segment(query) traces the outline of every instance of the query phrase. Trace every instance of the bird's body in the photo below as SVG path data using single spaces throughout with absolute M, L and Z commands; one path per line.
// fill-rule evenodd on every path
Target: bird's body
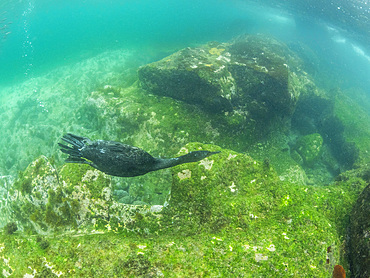
M 62 137 L 62 140 L 72 145 L 72 147 L 67 146 L 59 143 L 62 152 L 66 153 L 70 156 L 66 160 L 66 162 L 88 164 L 95 168 L 112 176 L 127 177 L 131 177 L 143 175 L 149 172 L 171 167 L 184 163 L 195 162 L 218 152 L 202 151 L 195 151 L 179 157 L 167 159 L 155 158 L 145 151 L 139 148 L 117 142 L 101 140 L 93 141 L 85 137 L 82 137 L 68 133 Z

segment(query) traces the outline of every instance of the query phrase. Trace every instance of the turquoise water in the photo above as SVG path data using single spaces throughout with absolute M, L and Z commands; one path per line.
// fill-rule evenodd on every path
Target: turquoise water
M 54 115 L 55 111 L 61 110 L 66 101 L 59 103 L 54 102 L 61 93 L 66 95 L 62 99 L 72 99 L 72 103 L 77 106 L 83 95 L 107 81 L 106 77 L 135 69 L 140 65 L 163 58 L 181 48 L 198 45 L 211 41 L 227 41 L 238 35 L 246 33 L 263 33 L 271 35 L 286 42 L 304 58 L 312 64 L 312 72 L 318 83 L 327 88 L 340 87 L 344 89 L 355 87 L 361 91 L 362 104 L 367 105 L 369 93 L 370 52 L 360 42 L 355 41 L 356 35 L 352 30 L 351 37 L 347 36 L 347 31 L 317 17 L 301 16 L 296 9 L 296 14 L 287 9 L 259 5 L 245 1 L 96 1 L 85 2 L 65 1 L 59 3 L 44 1 L 28 0 L 28 1 L 9 1 L 4 4 L 0 15 L 2 40 L 0 42 L 0 94 L 2 98 L 2 112 L 4 116 L 1 121 L 3 142 L 13 141 L 12 136 L 24 137 L 13 130 L 12 122 L 19 118 L 30 125 L 29 118 L 37 125 L 46 122 L 59 135 L 58 129 L 71 120 Z M 2 142 L 3 153 L 6 157 L 2 172 L 15 171 L 24 168 L 30 161 L 32 155 L 17 155 L 20 151 L 9 152 L 9 148 Z M 34 148 L 29 149 L 26 142 L 23 146 L 14 148 L 37 154 L 42 153 Z M 315 55 L 315 60 L 311 52 L 305 52 L 299 46 L 302 42 L 311 48 Z M 49 119 L 53 114 L 58 125 L 52 125 Z M 54 150 L 43 147 L 43 153 L 49 154 Z M 22 108 L 16 107 L 16 103 L 24 103 Z M 80 96 L 75 100 L 71 91 Z M 99 66 L 95 63 L 105 64 Z
M 369 97 L 370 50 L 365 47 L 363 30 L 358 29 L 358 34 L 354 33 L 355 26 L 339 26 L 341 14 L 331 15 L 332 22 L 327 21 L 311 7 L 297 7 L 293 4 L 276 5 L 276 1 L 262 5 L 246 1 L 100 1 L 81 2 L 65 1 L 56 4 L 48 1 L 25 0 L 3 2 L 1 16 L 0 66 L 1 126 L 3 131 L 1 135 L 3 159 L 0 168 L 3 175 L 24 169 L 33 158 L 41 154 L 52 155 L 55 151 L 55 140 L 73 124 L 77 124 L 74 119 L 63 114 L 64 110 L 73 107 L 77 108 L 91 91 L 107 84 L 122 86 L 128 85 L 138 66 L 160 59 L 184 47 L 200 45 L 210 41 L 227 41 L 239 35 L 263 33 L 277 38 L 283 41 L 311 65 L 310 73 L 321 87 L 328 90 L 335 88 L 354 89 L 348 94 L 368 111 Z M 29 141 L 33 133 L 40 141 Z M 364 6 L 362 10 L 363 15 L 368 7 Z M 13 147 L 7 147 L 10 141 Z
M 18 3 L 9 3 L 9 7 L 2 16 L 13 23 L 9 29 L 10 33 L 2 43 L 2 50 L 0 74 L 3 78 L 1 83 L 7 83 L 11 80 L 22 79 L 23 75 L 37 75 L 59 65 L 79 60 L 108 50 L 121 48 L 132 49 L 148 52 L 154 56 L 161 55 L 154 52 L 164 52 L 194 44 L 202 43 L 212 40 L 227 40 L 241 31 L 235 29 L 239 21 L 247 18 L 243 13 L 235 7 L 236 3 L 198 1 L 191 3 L 187 1 L 98 1 L 77 3 L 73 1 L 64 1 L 58 4 L 54 4 L 49 1 L 37 1 L 31 0 Z
M 0 51 L 1 143 L 0 147 L 3 158 L 0 164 L 0 175 L 14 175 L 17 171 L 22 170 L 36 157 L 42 154 L 50 156 L 56 152 L 56 140 L 73 126 L 78 130 L 79 122 L 65 111 L 78 108 L 93 90 L 106 85 L 128 86 L 133 79 L 138 66 L 160 59 L 184 47 L 195 46 L 211 41 L 224 42 L 244 33 L 253 34 L 261 33 L 273 36 L 283 41 L 311 65 L 311 74 L 323 89 L 339 88 L 343 90 L 353 89 L 347 94 L 369 111 L 370 82 L 368 77 L 370 72 L 370 50 L 365 47 L 364 33 L 361 28 L 356 35 L 356 26 L 339 25 L 341 13 L 326 19 L 322 13 L 315 14 L 315 7 L 297 7 L 292 4 L 276 5 L 276 1 L 266 2 L 262 5 L 246 1 L 83 1 L 64 1 L 57 3 L 46 1 L 27 0 L 2 2 L 0 18 Z M 365 4 L 359 11 L 367 16 L 368 8 Z M 310 50 L 306 50 L 302 45 L 306 45 Z
M 333 66 L 325 70 L 331 70 L 340 75 L 350 76 L 353 80 L 346 80 L 347 84 L 354 81 L 364 88 L 368 88 L 369 50 L 365 48 L 367 41 L 361 41 L 364 35 L 360 29 L 356 34 L 352 26 L 346 30 L 341 26 L 339 27 L 324 18 L 315 17 L 314 8 L 304 7 L 309 11 L 301 10 L 279 9 L 268 6 L 268 1 L 264 7 L 247 1 L 179 1 L 102 1 L 84 2 L 63 1 L 63 3 L 52 3 L 48 1 L 27 0 L 29 1 L 8 1 L 3 6 L 0 17 L 2 28 L 0 67 L 0 85 L 21 81 L 30 76 L 37 76 L 55 67 L 77 61 L 100 53 L 107 50 L 121 48 L 139 50 L 143 56 L 156 59 L 177 49 L 214 40 L 226 41 L 242 33 L 266 33 L 289 42 L 305 42 L 316 51 L 323 63 L 319 66 Z M 363 15 L 369 14 L 366 5 L 361 10 Z M 340 19 L 342 13 L 335 16 Z M 364 16 L 364 25 L 367 24 Z

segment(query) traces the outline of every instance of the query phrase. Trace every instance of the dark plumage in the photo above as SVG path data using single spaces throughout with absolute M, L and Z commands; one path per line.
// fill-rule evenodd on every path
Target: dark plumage
M 88 164 L 95 168 L 112 176 L 127 177 L 131 177 L 143 175 L 149 172 L 171 167 L 184 163 L 195 162 L 199 161 L 209 156 L 220 152 L 202 151 L 194 151 L 180 157 L 168 159 L 155 158 L 145 151 L 139 148 L 117 142 L 100 140 L 92 141 L 86 137 L 82 137 L 69 133 L 60 138 L 64 141 L 72 145 L 72 147 L 59 143 L 62 152 L 70 155 L 65 161 L 69 163 L 77 163 Z

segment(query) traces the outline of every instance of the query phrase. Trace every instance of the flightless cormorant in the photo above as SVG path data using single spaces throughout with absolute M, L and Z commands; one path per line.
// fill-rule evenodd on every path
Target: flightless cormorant
M 70 155 L 65 161 L 69 163 L 76 163 L 87 164 L 109 175 L 123 177 L 131 177 L 143 175 L 149 172 L 171 167 L 184 163 L 195 162 L 199 161 L 213 154 L 219 153 L 219 151 L 214 152 L 208 151 L 194 151 L 179 157 L 167 159 L 155 158 L 145 151 L 139 148 L 113 141 L 108 141 L 102 140 L 92 141 L 88 138 L 69 133 L 60 138 L 64 141 L 72 145 L 72 147 L 59 143 L 62 152 Z

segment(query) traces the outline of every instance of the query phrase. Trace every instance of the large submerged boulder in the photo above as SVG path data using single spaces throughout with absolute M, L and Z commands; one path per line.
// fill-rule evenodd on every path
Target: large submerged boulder
M 118 202 L 114 197 L 111 177 L 87 165 L 75 164 L 67 164 L 58 172 L 45 156 L 41 156 L 28 166 L 16 181 L 9 194 L 11 201 L 7 210 L 12 212 L 8 215 L 8 221 L 17 223 L 18 230 L 32 234 L 47 235 L 74 230 L 79 232 L 99 229 L 130 230 L 133 222 L 138 224 L 135 218 L 137 214 L 150 214 L 157 207 L 129 205 Z M 149 231 L 149 227 L 141 227 L 144 231 Z M 136 232 L 143 232 L 136 226 Z
M 306 74 L 300 67 L 301 63 L 299 58 L 284 44 L 274 39 L 263 36 L 243 36 L 230 43 L 222 43 L 212 42 L 200 47 L 183 49 L 159 61 L 140 67 L 138 73 L 142 87 L 151 93 L 171 97 L 192 104 L 197 104 L 210 111 L 217 112 L 229 112 L 233 111 L 247 115 L 255 120 L 265 121 L 277 116 L 290 116 L 293 112 L 300 94 L 310 89 L 308 85 L 309 81 Z
M 302 162 L 308 166 L 312 165 L 315 161 L 317 161 L 322 151 L 323 140 L 322 136 L 318 133 L 314 133 L 298 138 L 298 139 L 294 147 L 293 146 L 292 154 L 294 158 L 296 158 L 297 162 Z

